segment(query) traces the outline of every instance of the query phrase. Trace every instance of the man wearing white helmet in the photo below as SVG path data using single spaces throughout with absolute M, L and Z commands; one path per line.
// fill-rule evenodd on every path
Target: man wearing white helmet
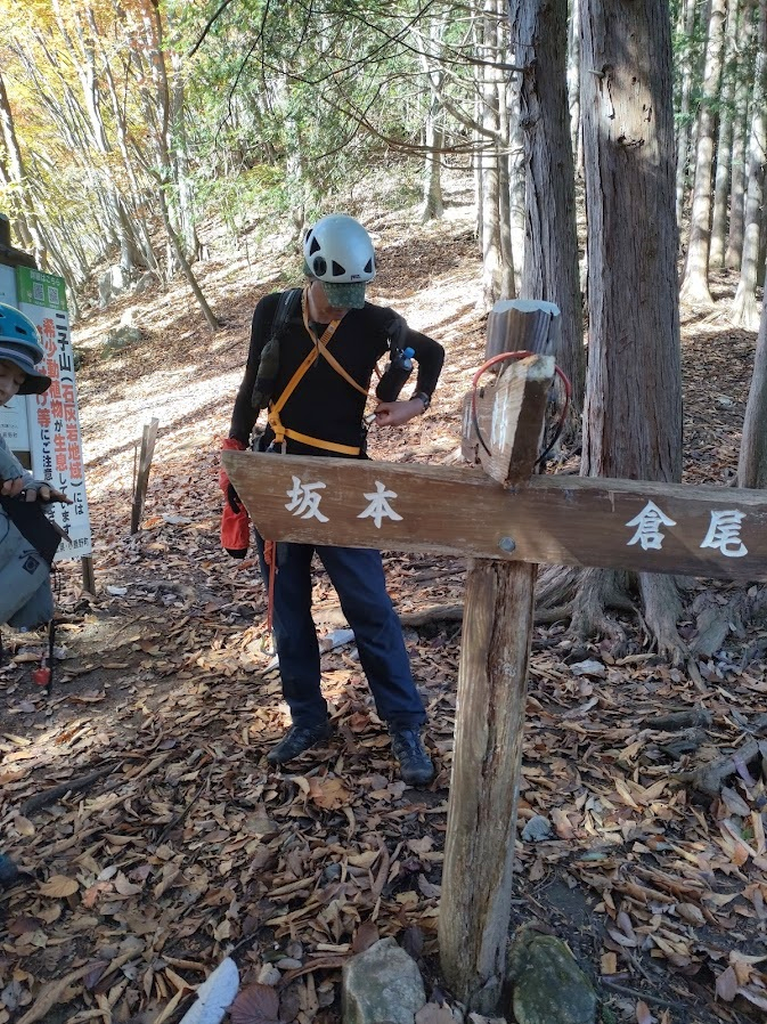
M 410 348 L 418 368 L 412 395 L 406 400 L 378 401 L 373 414 L 378 426 L 400 426 L 427 410 L 443 364 L 444 350 L 436 341 L 412 329 L 392 310 L 365 301 L 366 286 L 376 275 L 374 248 L 367 232 L 353 217 L 334 213 L 321 219 L 307 232 L 303 247 L 307 283 L 300 293 L 274 293 L 262 299 L 254 312 L 246 371 L 236 399 L 226 447 L 247 448 L 261 406 L 268 408 L 268 425 L 257 446 L 291 454 L 365 458 L 365 406 L 374 370 L 383 355 Z M 327 705 L 320 688 L 320 654 L 311 608 L 311 561 L 316 551 L 338 593 L 346 619 L 355 633 L 361 664 L 373 693 L 378 714 L 387 724 L 403 780 L 410 785 L 424 785 L 432 780 L 435 770 L 419 736 L 426 717 L 423 702 L 413 680 L 400 624 L 387 593 L 380 553 L 376 550 L 279 543 L 274 584 L 273 622 L 284 697 L 291 711 L 292 726 L 266 757 L 271 764 L 280 765 L 330 738 Z M 237 507 L 230 485 L 224 477 L 221 485 Z M 264 576 L 270 575 L 258 538 Z

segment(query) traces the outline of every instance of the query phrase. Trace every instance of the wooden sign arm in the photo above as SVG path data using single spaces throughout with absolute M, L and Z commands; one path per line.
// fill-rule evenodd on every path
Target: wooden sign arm
M 319 458 L 231 451 L 222 453 L 223 464 L 261 534 L 269 539 L 410 551 L 428 551 L 507 561 L 598 567 L 743 580 L 767 579 L 767 491 L 565 476 L 532 477 L 526 484 L 507 489 L 476 470 L 331 458 Z

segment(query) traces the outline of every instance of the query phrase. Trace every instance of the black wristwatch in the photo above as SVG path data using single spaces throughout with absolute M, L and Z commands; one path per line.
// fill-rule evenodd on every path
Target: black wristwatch
M 411 400 L 417 399 L 421 401 L 423 405 L 425 413 L 429 409 L 431 402 L 431 397 L 424 392 L 418 392 L 411 395 Z

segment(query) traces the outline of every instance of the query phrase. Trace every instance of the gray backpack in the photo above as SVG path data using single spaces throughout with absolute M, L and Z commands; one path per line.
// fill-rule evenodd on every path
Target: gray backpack
M 26 503 L 18 499 L 0 498 L 0 621 L 16 629 L 34 629 L 52 620 L 54 607 L 50 578 L 52 561 L 60 539 L 59 533 L 45 516 L 38 502 Z

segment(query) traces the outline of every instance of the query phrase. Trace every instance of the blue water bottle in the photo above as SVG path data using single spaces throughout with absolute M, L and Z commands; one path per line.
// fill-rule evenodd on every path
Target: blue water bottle
M 380 379 L 376 388 L 376 395 L 382 402 L 389 402 L 396 401 L 401 391 L 412 372 L 414 351 L 410 346 L 400 350 L 393 350 L 388 367 Z

